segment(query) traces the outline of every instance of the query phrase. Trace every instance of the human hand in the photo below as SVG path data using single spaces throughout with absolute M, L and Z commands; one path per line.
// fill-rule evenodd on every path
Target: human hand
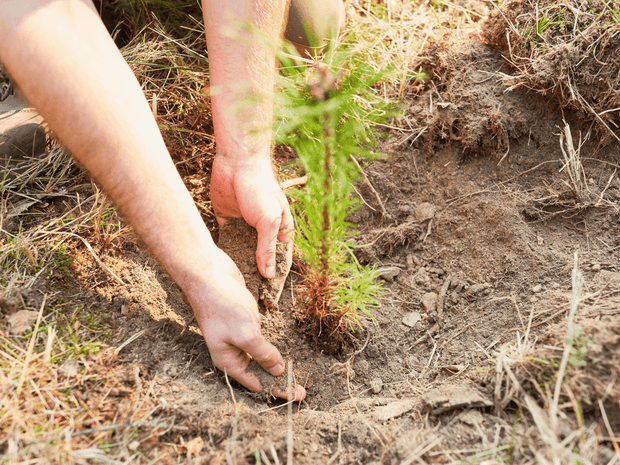
M 214 160 L 211 181 L 211 198 L 217 220 L 222 225 L 227 217 L 243 217 L 247 223 L 257 230 L 258 240 L 256 255 L 259 272 L 266 278 L 273 278 L 275 274 L 276 239 L 289 244 L 287 255 L 287 269 L 290 269 L 292 258 L 292 238 L 293 220 L 287 199 L 277 183 L 268 157 L 257 157 L 240 160 L 218 154 Z
M 279 351 L 262 336 L 260 329 L 260 317 L 256 302 L 245 286 L 243 278 L 232 260 L 218 248 L 210 266 L 213 271 L 213 275 L 187 286 L 184 290 L 193 309 L 215 366 L 252 391 L 261 391 L 261 383 L 255 375 L 245 371 L 251 359 L 256 360 L 270 375 L 279 376 L 284 372 L 284 361 Z M 296 389 L 292 400 L 301 401 L 305 395 L 305 391 Z M 274 395 L 287 399 L 288 395 L 286 391 L 273 391 Z

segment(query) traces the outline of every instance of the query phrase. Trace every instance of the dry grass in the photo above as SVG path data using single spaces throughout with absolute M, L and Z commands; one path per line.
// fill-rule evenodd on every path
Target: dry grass
M 618 319 L 608 319 L 617 313 L 618 298 L 616 290 L 611 290 L 609 284 L 599 283 L 595 292 L 583 294 L 583 280 L 575 253 L 572 294 L 568 296 L 555 295 L 556 305 L 548 308 L 543 314 L 531 312 L 528 322 L 517 335 L 516 343 L 503 346 L 495 356 L 496 377 L 495 388 L 496 415 L 502 416 L 519 406 L 514 425 L 520 424 L 520 435 L 513 434 L 512 459 L 520 463 L 558 464 L 581 463 L 585 464 L 614 462 L 613 435 L 604 429 L 603 412 L 610 407 L 617 412 L 620 390 L 616 385 L 618 356 L 614 348 L 615 341 L 596 324 L 596 319 L 607 316 L 606 324 L 613 322 L 609 332 L 615 334 Z M 568 313 L 568 320 L 551 325 L 540 337 L 533 337 L 533 327 L 556 320 Z M 594 348 L 589 337 L 598 336 Z M 601 357 L 605 358 L 604 366 L 600 365 Z
M 620 122 L 620 29 L 620 9 L 617 2 L 601 0 L 568 0 L 561 2 L 546 0 L 513 0 L 503 3 L 484 25 L 484 39 L 503 51 L 516 72 L 503 76 L 512 88 L 525 88 L 534 90 L 557 102 L 562 106 L 578 110 L 597 123 L 598 132 L 610 142 L 614 139 L 620 141 L 617 129 Z

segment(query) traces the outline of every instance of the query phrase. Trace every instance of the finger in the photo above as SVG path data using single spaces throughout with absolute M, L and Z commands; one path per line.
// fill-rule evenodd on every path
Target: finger
M 256 226 L 258 236 L 256 256 L 259 270 L 264 277 L 270 279 L 275 276 L 276 250 L 277 239 L 281 222 L 281 216 L 275 217 L 265 217 L 258 222 Z
M 292 399 L 288 392 L 289 391 L 280 389 L 273 387 L 271 394 L 276 397 L 283 399 L 292 401 L 299 402 L 305 399 L 307 393 L 304 387 L 300 385 L 297 385 L 294 390 L 292 394 Z
M 248 354 L 268 372 L 274 376 L 280 376 L 284 371 L 285 363 L 280 353 L 277 348 L 267 341 L 259 333 L 259 336 L 245 343 L 238 344 L 238 346 L 241 350 L 245 350 Z
M 236 365 L 227 370 L 228 376 L 234 379 L 245 387 L 252 391 L 256 392 L 260 392 L 262 388 L 261 384 L 257 377 L 253 374 L 245 371 L 249 362 L 249 356 L 248 358 L 248 364 L 242 365 Z

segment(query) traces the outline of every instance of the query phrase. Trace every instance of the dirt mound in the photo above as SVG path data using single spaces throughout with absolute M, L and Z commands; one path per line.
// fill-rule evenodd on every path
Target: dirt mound
M 508 72 L 510 67 L 503 57 L 488 46 L 476 40 L 469 40 L 458 45 L 450 44 L 437 45 L 431 52 L 432 59 L 428 67 L 432 82 L 421 96 L 410 104 L 409 110 L 404 118 L 412 127 L 421 128 L 418 136 L 425 140 L 425 150 L 438 147 L 449 141 L 456 141 L 462 145 L 465 153 L 476 155 L 494 155 L 503 156 L 510 148 L 510 139 L 516 139 L 529 133 L 549 112 L 546 104 L 534 96 L 516 92 L 506 92 L 506 86 L 498 73 L 502 71 Z
M 484 40 L 501 51 L 515 70 L 503 75 L 512 88 L 523 88 L 535 90 L 562 106 L 578 110 L 589 120 L 596 121 L 600 134 L 605 136 L 608 143 L 613 137 L 620 141 L 617 131 L 620 120 L 620 41 L 617 4 L 596 0 L 586 2 L 571 0 L 560 2 L 549 0 L 514 0 L 506 2 L 482 24 L 482 33 Z

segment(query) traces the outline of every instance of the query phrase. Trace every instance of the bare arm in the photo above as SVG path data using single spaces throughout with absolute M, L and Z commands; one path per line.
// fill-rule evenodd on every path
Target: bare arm
M 287 200 L 276 182 L 271 167 L 271 133 L 273 110 L 275 51 L 281 38 L 288 0 L 202 0 L 210 65 L 210 83 L 214 91 L 212 106 L 217 148 L 217 155 L 214 161 L 211 189 L 211 196 L 216 215 L 221 223 L 227 217 L 241 216 L 258 231 L 257 260 L 260 272 L 268 278 L 274 275 L 276 238 L 289 242 L 286 232 L 292 229 L 293 221 Z M 248 24 L 255 30 L 247 31 Z M 291 256 L 289 252 L 289 268 Z
M 74 155 L 102 185 L 149 247 L 188 297 L 204 335 L 215 365 L 251 389 L 258 390 L 260 385 L 255 377 L 244 372 L 250 355 L 275 376 L 283 371 L 283 360 L 277 349 L 263 339 L 256 305 L 236 267 L 229 258 L 215 246 L 169 155 L 140 87 L 88 0 L 0 0 L 0 58 L 30 100 Z

